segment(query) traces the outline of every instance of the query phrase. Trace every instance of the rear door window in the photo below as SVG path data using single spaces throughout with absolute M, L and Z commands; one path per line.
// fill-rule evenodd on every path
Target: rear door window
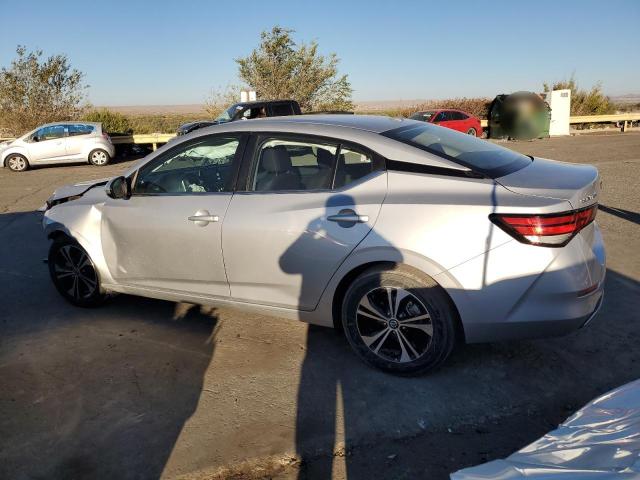
M 332 184 L 338 144 L 273 138 L 263 141 L 257 153 L 258 157 L 254 170 L 251 187 L 252 191 L 281 191 L 330 189 Z
M 68 136 L 72 136 L 86 135 L 94 132 L 95 127 L 91 125 L 83 124 L 71 124 L 67 126 L 68 128 Z
M 283 103 L 281 104 L 275 104 L 271 105 L 271 116 L 286 116 L 294 114 L 293 109 L 291 104 L 287 103 Z
M 440 122 L 447 121 L 447 117 L 446 112 L 439 112 L 436 116 L 434 120 L 434 122 Z

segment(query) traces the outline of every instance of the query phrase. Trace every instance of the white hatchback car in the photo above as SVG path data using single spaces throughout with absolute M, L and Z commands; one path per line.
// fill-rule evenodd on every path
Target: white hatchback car
M 59 122 L 43 125 L 11 142 L 0 146 L 0 165 L 16 172 L 27 170 L 30 166 L 59 163 L 69 163 L 87 161 L 93 165 L 102 166 L 108 164 L 115 154 L 115 149 L 108 135 L 102 131 L 102 123 L 84 122 Z

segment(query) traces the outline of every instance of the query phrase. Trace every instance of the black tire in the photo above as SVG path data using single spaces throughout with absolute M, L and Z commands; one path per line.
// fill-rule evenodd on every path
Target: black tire
M 105 300 L 105 295 L 102 290 L 98 273 L 89 255 L 75 240 L 66 237 L 55 240 L 50 247 L 48 258 L 48 265 L 51 278 L 58 292 L 69 302 L 79 307 L 92 307 L 100 305 Z
M 11 171 L 16 172 L 20 172 L 28 170 L 30 165 L 26 157 L 20 154 L 9 154 L 5 160 L 5 164 Z
M 467 134 L 476 137 L 474 136 L 478 136 L 477 132 L 475 128 L 470 128 L 467 132 Z
M 90 164 L 97 166 L 104 166 L 109 164 L 111 160 L 109 153 L 103 149 L 95 149 L 90 152 L 88 159 Z
M 457 317 L 455 309 L 446 293 L 432 278 L 408 267 L 400 266 L 377 266 L 365 271 L 351 284 L 345 295 L 342 307 L 342 321 L 346 336 L 353 349 L 368 364 L 390 373 L 401 375 L 417 375 L 433 370 L 445 361 L 455 346 L 456 338 L 455 324 Z M 396 312 L 389 315 L 389 308 L 385 309 L 385 294 L 389 306 L 389 297 L 394 304 Z M 365 295 L 367 304 L 371 309 L 364 307 Z

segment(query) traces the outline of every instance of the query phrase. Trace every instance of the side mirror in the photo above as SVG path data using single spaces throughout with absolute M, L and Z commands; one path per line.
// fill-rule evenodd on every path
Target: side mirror
M 117 199 L 129 199 L 131 195 L 131 188 L 129 179 L 122 176 L 120 176 L 111 180 L 107 183 L 106 190 L 107 194 L 110 198 Z
M 39 141 L 39 137 L 36 135 L 34 135 L 31 140 L 34 142 L 38 142 Z

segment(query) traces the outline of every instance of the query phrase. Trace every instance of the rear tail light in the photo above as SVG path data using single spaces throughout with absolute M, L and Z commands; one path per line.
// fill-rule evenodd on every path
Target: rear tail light
M 491 221 L 520 242 L 535 245 L 551 247 L 561 247 L 565 245 L 581 230 L 594 220 L 597 212 L 597 204 L 586 208 L 553 214 L 539 215 L 509 214 L 491 214 L 489 217 Z

